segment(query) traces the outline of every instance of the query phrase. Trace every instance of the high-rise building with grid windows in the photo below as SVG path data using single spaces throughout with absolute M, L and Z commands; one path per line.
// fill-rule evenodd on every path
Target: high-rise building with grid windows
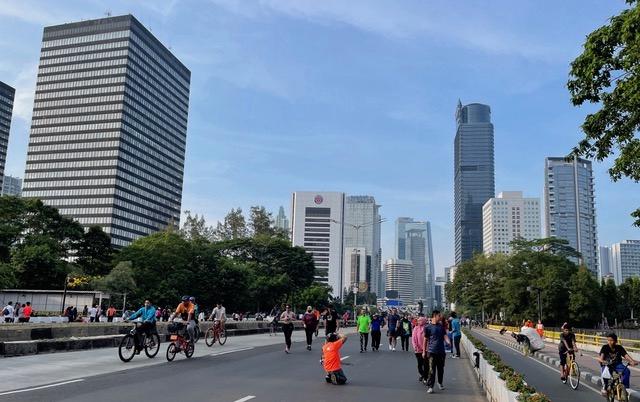
M 135 239 L 179 223 L 183 178 L 190 84 L 190 71 L 137 20 L 132 15 L 126 15 L 44 28 L 23 190 L 23 197 L 38 197 L 46 204 L 58 208 L 61 214 L 77 219 L 83 226 L 99 225 L 111 235 L 114 246 L 125 246 Z
M 2 185 L 8 145 L 13 109 L 13 105 L 15 94 L 15 89 L 12 87 L 0 81 L 0 188 Z

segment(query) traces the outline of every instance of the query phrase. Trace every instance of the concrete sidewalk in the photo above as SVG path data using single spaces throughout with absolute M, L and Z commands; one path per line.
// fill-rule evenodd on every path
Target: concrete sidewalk
M 108 348 L 49 354 L 33 355 L 1 359 L 2 363 L 0 370 L 0 392 L 72 380 L 77 378 L 94 376 L 126 370 L 168 363 L 165 357 L 168 342 L 162 342 L 157 356 L 153 359 L 149 359 L 143 353 L 134 357 L 130 363 L 124 363 L 119 359 L 117 348 Z M 284 350 L 284 335 L 280 332 L 273 336 L 266 334 L 248 335 L 240 337 L 229 337 L 226 344 L 222 346 L 217 344 L 208 348 L 202 339 L 196 344 L 194 358 L 205 356 L 213 356 L 251 349 L 258 347 L 281 344 Z M 298 331 L 293 334 L 292 341 L 299 342 L 304 340 L 304 332 Z M 313 341 L 319 347 L 324 341 L 324 337 L 321 335 Z M 185 358 L 182 354 L 176 359 Z

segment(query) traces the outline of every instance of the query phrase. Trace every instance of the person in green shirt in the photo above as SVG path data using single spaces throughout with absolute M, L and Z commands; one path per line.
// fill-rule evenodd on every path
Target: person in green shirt
M 363 310 L 357 318 L 357 324 L 358 330 L 360 337 L 360 353 L 366 352 L 368 345 L 368 341 L 371 324 L 371 318 L 367 310 Z

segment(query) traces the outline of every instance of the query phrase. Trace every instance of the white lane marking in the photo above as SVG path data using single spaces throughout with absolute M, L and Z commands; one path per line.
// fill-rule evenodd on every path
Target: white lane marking
M 560 370 L 552 367 L 534 357 L 525 357 L 549 369 L 558 373 L 561 373 Z M 485 335 L 484 336 L 488 339 L 503 346 L 516 352 L 521 355 L 522 352 L 514 348 Z M 593 387 L 585 382 L 583 378 L 580 379 L 580 384 L 590 389 L 600 395 L 600 390 Z
M 341 357 L 341 361 L 344 360 L 348 359 L 350 356 L 349 355 L 347 356 Z
M 30 388 L 18 390 L 11 391 L 0 393 L 0 396 L 19 393 L 28 392 L 43 389 L 60 386 L 72 383 L 81 382 L 85 380 L 83 379 L 75 379 L 77 380 L 72 380 L 58 383 L 41 386 Z
M 256 396 L 249 395 L 247 396 L 242 398 L 235 401 L 233 402 L 243 402 L 256 398 Z
M 208 356 L 217 356 L 232 353 L 236 352 L 250 350 L 255 348 L 253 347 L 245 347 L 241 348 L 218 352 L 209 353 Z

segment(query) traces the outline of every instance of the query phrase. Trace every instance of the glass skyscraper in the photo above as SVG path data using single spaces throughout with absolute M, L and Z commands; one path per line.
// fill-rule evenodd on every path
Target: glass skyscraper
M 46 204 L 58 208 L 61 214 L 75 219 L 85 226 L 98 225 L 111 235 L 114 246 L 125 246 L 135 239 L 179 223 L 183 179 L 190 82 L 190 71 L 137 20 L 131 14 L 48 27 L 44 28 L 23 190 L 23 197 L 38 197 Z
M 15 93 L 15 89 L 8 85 L 0 81 L 0 187 L 1 187 L 3 179 L 10 131 Z
M 491 111 L 488 105 L 474 103 L 463 106 L 459 101 L 456 112 L 457 128 L 454 145 L 454 216 L 455 238 L 455 265 L 472 258 L 474 252 L 483 252 L 483 223 L 482 208 L 486 201 L 495 196 L 494 141 L 494 128 L 491 122 Z
M 433 255 L 430 223 L 416 221 L 412 218 L 405 217 L 401 217 L 396 220 L 396 258 L 400 260 L 407 260 L 412 262 L 414 273 L 413 278 L 413 293 L 414 301 L 419 300 L 423 301 L 428 312 L 432 308 L 435 302 L 434 273 L 435 268 Z
M 594 180 L 591 162 L 583 159 L 567 160 L 563 157 L 546 157 L 545 162 L 545 186 L 544 190 L 546 223 L 546 236 L 564 239 L 568 241 L 569 245 L 582 254 L 581 261 L 597 278 L 598 272 L 598 249 L 595 205 Z

